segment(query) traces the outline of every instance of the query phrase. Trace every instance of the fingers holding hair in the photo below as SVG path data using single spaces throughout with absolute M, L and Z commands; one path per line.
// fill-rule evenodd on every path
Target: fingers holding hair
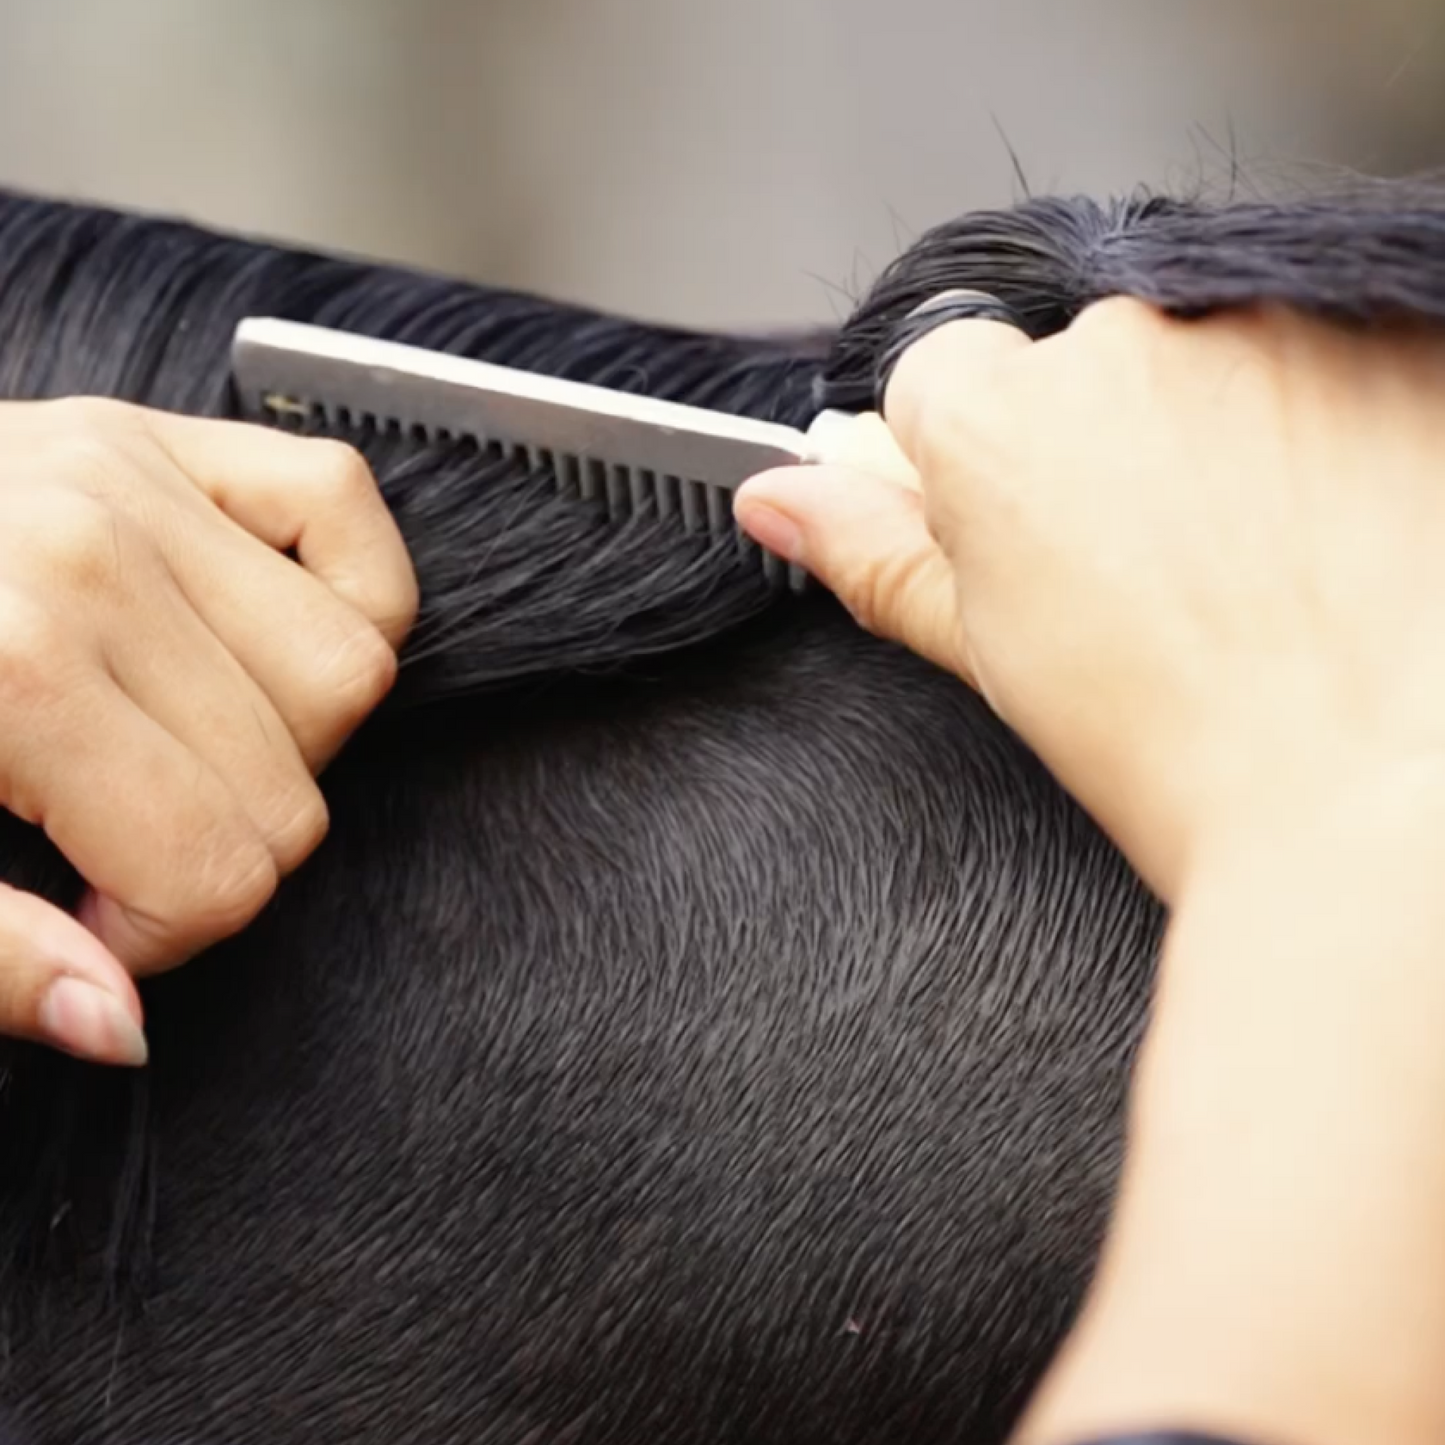
M 947 670 L 970 678 L 971 672 L 958 621 L 952 566 L 929 529 L 920 493 L 864 470 L 831 465 L 790 468 L 766 473 L 748 482 L 738 495 L 735 511 L 740 524 L 763 546 L 804 567 L 827 586 L 864 628 L 907 646 Z
M 152 413 L 146 418 L 154 439 L 216 505 L 249 533 L 281 552 L 294 550 L 302 565 L 379 630 L 394 650 L 401 646 L 415 618 L 418 604 L 417 580 L 400 532 L 365 461 L 357 450 L 338 440 L 300 437 L 249 423 L 216 421 L 169 413 Z
M 291 733 L 312 772 L 319 772 L 390 689 L 397 672 L 397 653 L 417 614 L 418 586 L 401 534 L 362 456 L 343 442 L 295 436 L 251 424 L 147 413 L 146 426 L 179 473 L 212 504 L 166 532 L 166 558 L 191 604 L 265 693 Z M 294 551 L 300 567 L 282 554 Z
M 948 527 L 939 520 L 957 516 L 961 509 L 947 493 L 952 486 L 961 443 L 966 450 L 967 422 L 960 439 L 955 401 L 988 380 L 1005 357 L 1031 344 L 1001 301 L 978 292 L 948 292 L 912 311 L 880 355 L 876 379 L 876 399 L 902 464 L 883 468 L 871 418 L 858 418 L 853 436 L 840 429 L 822 465 L 772 471 L 748 482 L 735 499 L 738 522 L 760 543 L 808 569 L 871 631 L 901 643 L 971 682 L 974 676 L 961 626 Z

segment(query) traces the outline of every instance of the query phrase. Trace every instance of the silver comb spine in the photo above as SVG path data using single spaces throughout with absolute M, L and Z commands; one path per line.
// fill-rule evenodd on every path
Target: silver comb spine
M 305 324 L 270 318 L 247 318 L 237 327 L 232 350 L 232 375 L 246 411 L 283 418 L 318 413 L 333 422 L 444 438 L 471 437 L 481 445 L 524 455 L 536 467 L 549 458 L 560 491 L 605 503 L 610 517 L 618 520 L 650 504 L 661 514 L 679 514 L 686 530 L 724 536 L 735 531 L 731 494 L 749 477 L 763 470 L 811 460 L 808 437 L 795 429 Z M 802 590 L 806 575 L 745 542 L 761 559 L 767 576 Z

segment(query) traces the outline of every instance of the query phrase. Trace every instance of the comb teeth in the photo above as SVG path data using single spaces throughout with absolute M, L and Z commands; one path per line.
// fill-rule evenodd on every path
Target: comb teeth
M 689 533 L 737 546 L 744 558 L 757 558 L 771 583 L 803 589 L 805 575 L 769 557 L 741 534 L 733 514 L 733 493 L 747 478 L 769 468 L 814 460 L 819 454 L 813 432 L 759 421 L 277 318 L 249 317 L 239 322 L 232 343 L 232 380 L 245 409 L 286 428 L 304 430 L 318 421 L 341 432 L 443 445 L 470 445 L 554 476 L 559 491 L 602 507 L 614 523 L 641 515 L 673 518 Z
M 279 429 L 302 433 L 316 426 L 353 436 L 409 440 L 418 445 L 445 446 L 475 445 L 491 456 L 522 464 L 534 472 L 552 472 L 558 494 L 582 502 L 603 503 L 610 522 L 620 524 L 637 515 L 676 518 L 681 529 L 691 535 L 735 539 L 740 558 L 757 562 L 770 585 L 800 593 L 810 585 L 807 573 L 759 547 L 736 525 L 730 488 L 695 480 L 528 445 L 459 436 L 446 427 L 421 423 L 409 424 L 345 406 L 303 400 L 272 392 L 257 395 L 255 411 Z

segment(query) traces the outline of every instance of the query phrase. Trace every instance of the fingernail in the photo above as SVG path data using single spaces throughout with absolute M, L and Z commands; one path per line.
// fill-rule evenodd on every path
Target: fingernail
M 122 1004 L 109 993 L 89 982 L 73 976 L 63 976 L 52 982 L 41 999 L 38 1023 L 50 1042 L 68 1053 L 94 1062 L 135 1067 L 143 1066 L 148 1060 L 148 1046 L 144 1035 Z
M 790 518 L 763 501 L 751 501 L 738 508 L 738 521 L 755 541 L 768 551 L 793 564 L 801 564 L 803 559 L 803 534 L 801 528 Z

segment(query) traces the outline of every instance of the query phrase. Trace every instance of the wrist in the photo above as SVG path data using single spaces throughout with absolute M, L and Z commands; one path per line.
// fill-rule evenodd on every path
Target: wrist
M 1043 1443 L 1102 1428 L 1178 1421 L 1265 1439 L 1425 1441 L 1445 1437 L 1445 1136 L 1445 772 L 1414 764 L 1360 773 L 1289 811 L 1274 810 L 1195 853 L 1171 923 L 1151 1028 L 1136 1072 L 1128 1160 L 1118 1208 L 1086 1317 L 1024 1438 Z
M 1428 729 L 1394 726 L 1387 739 L 1364 737 L 1339 723 L 1315 722 L 1300 735 L 1292 735 L 1281 720 L 1312 716 L 1300 699 L 1296 708 L 1262 704 L 1225 724 L 1210 727 L 1203 738 L 1155 748 L 1140 746 L 1121 782 L 1117 770 L 1105 770 L 1110 799 L 1099 820 L 1172 911 L 1217 874 L 1241 867 L 1272 867 L 1313 833 L 1338 830 L 1342 823 L 1389 838 L 1400 832 L 1419 831 L 1426 814 L 1440 819 L 1445 840 L 1445 740 Z
M 1373 1047 L 1367 1021 L 1388 1017 L 1424 1038 L 1439 1031 L 1430 1005 L 1445 1007 L 1445 755 L 1360 762 L 1312 774 L 1317 783 L 1259 791 L 1254 802 L 1222 813 L 1196 837 L 1173 904 L 1155 992 L 1153 1036 L 1161 1035 L 1176 1014 L 1183 1015 L 1180 1035 L 1211 1039 L 1211 1028 L 1225 1031 L 1223 1042 L 1264 1032 L 1281 1045 L 1283 1058 L 1323 1025 L 1316 1008 L 1332 1002 L 1342 1007 L 1331 1046 L 1344 1050 Z

